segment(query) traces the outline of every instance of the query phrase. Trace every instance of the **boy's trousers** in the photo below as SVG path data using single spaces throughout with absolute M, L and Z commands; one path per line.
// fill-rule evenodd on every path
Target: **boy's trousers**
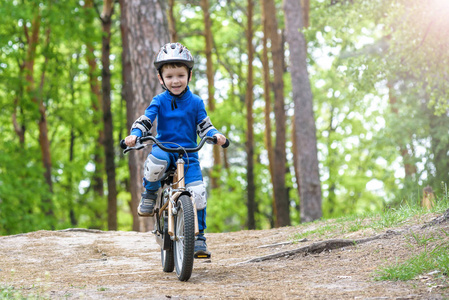
M 185 174 L 185 183 L 186 185 L 190 183 L 203 180 L 200 165 L 198 159 L 197 154 L 192 155 L 192 153 L 188 153 L 188 158 L 184 156 L 185 168 L 184 166 Z M 153 146 L 151 154 L 157 158 L 168 162 L 166 171 L 172 167 L 176 167 L 176 162 L 179 154 L 165 152 L 155 145 Z M 203 232 L 206 227 L 206 208 L 197 211 L 199 230 Z M 149 191 L 154 192 L 158 190 L 161 186 L 160 181 L 152 182 L 149 181 L 145 178 L 143 178 L 143 186 Z

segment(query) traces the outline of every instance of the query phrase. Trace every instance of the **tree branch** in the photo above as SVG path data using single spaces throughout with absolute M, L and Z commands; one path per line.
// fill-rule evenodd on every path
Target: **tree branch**
M 449 220 L 449 209 L 447 209 L 444 213 L 444 214 L 438 217 L 437 217 L 428 223 L 424 225 L 421 229 L 422 229 L 446 222 Z

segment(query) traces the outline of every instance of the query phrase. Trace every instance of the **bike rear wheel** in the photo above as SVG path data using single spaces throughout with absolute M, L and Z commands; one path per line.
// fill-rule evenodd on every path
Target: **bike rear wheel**
M 162 267 L 164 272 L 173 272 L 174 268 L 174 256 L 173 243 L 168 233 L 168 220 L 167 211 L 164 211 L 161 217 L 157 217 L 158 212 L 155 213 L 154 217 L 155 223 L 155 227 L 158 232 L 163 232 L 159 236 L 160 241 L 158 242 L 161 246 L 161 259 Z M 155 239 L 158 240 L 158 237 Z
M 174 268 L 174 255 L 173 242 L 172 242 L 168 233 L 168 223 L 167 214 L 165 211 L 163 219 L 162 217 L 163 222 L 162 226 L 163 230 L 164 244 L 169 246 L 164 249 L 164 247 L 161 248 L 161 260 L 164 273 L 165 272 L 173 272 Z
M 174 254 L 173 249 L 167 250 L 161 249 L 161 260 L 164 273 L 165 272 L 172 272 L 174 269 Z
M 193 268 L 194 256 L 195 230 L 194 214 L 192 201 L 188 195 L 181 195 L 178 200 L 177 209 L 177 213 L 175 217 L 175 234 L 176 238 L 174 242 L 174 257 L 177 276 L 180 281 L 187 281 L 191 276 Z

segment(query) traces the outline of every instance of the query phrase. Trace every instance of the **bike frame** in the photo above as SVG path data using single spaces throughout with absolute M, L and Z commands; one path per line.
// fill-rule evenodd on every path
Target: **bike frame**
M 184 173 L 184 168 L 185 164 L 182 153 L 179 156 L 176 162 L 176 170 L 173 176 L 173 180 L 171 186 L 161 188 L 161 195 L 163 196 L 165 191 L 168 190 L 169 200 L 158 210 L 159 218 L 163 217 L 162 215 L 165 210 L 168 210 L 168 234 L 172 237 L 172 241 L 177 239 L 174 232 L 174 217 L 177 213 L 175 208 L 178 198 L 182 195 L 187 194 L 190 198 L 192 200 L 192 204 L 194 208 L 195 220 L 194 218 L 195 226 L 195 235 L 199 235 L 199 229 L 197 217 L 196 205 L 194 200 L 191 194 L 186 190 L 185 186 Z
M 196 204 L 192 194 L 186 189 L 185 182 L 185 162 L 183 158 L 188 153 L 198 152 L 204 145 L 206 141 L 217 144 L 217 137 L 203 137 L 199 144 L 194 148 L 186 148 L 179 146 L 176 148 L 170 148 L 165 146 L 152 136 L 136 138 L 135 147 L 127 147 L 124 140 L 120 141 L 120 146 L 124 149 L 124 153 L 133 150 L 139 150 L 144 148 L 147 144 L 142 143 L 151 140 L 162 150 L 170 153 L 174 153 L 178 154 L 175 168 L 170 169 L 166 172 L 161 180 L 161 187 L 158 192 L 154 213 L 154 222 L 155 228 L 153 232 L 157 242 L 161 248 L 161 259 L 164 272 L 172 272 L 176 266 L 177 277 L 181 281 L 187 281 L 190 277 L 193 269 L 194 251 L 194 236 L 199 235 L 199 229 L 197 215 Z M 222 145 L 223 149 L 229 146 L 229 139 Z

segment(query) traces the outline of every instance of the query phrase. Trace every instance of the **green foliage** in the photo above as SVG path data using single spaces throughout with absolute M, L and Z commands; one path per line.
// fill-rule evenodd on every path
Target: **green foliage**
M 311 57 L 311 78 L 316 108 L 319 148 L 323 164 L 323 216 L 330 217 L 355 212 L 359 213 L 379 210 L 386 204 L 390 206 L 399 205 L 404 199 L 411 198 L 418 199 L 423 186 L 429 185 L 438 190 L 442 182 L 447 184 L 447 155 L 437 149 L 447 149 L 447 113 L 440 116 L 436 115 L 441 108 L 441 101 L 437 104 L 431 100 L 434 96 L 427 91 L 425 86 L 439 87 L 430 89 L 434 93 L 447 91 L 445 84 L 438 83 L 439 79 L 426 77 L 427 71 L 441 72 L 446 66 L 439 68 L 432 60 L 445 45 L 436 46 L 429 35 L 440 35 L 440 40 L 448 40 L 435 31 L 443 20 L 438 17 L 434 23 L 428 21 L 432 15 L 442 13 L 435 11 L 435 6 L 448 12 L 449 6 L 442 7 L 441 3 L 425 3 L 418 1 L 401 1 L 394 5 L 387 1 L 360 1 L 356 3 L 342 2 L 330 7 L 324 2 L 312 3 L 311 14 L 312 26 L 305 32 L 308 37 Z M 406 174 L 401 170 L 406 165 L 416 166 L 416 173 Z M 429 26 L 417 26 L 415 21 L 420 18 L 420 22 Z M 423 55 L 433 57 L 430 61 L 419 58 Z M 444 62 L 448 55 L 439 55 Z
M 337 222 L 309 234 L 328 234 L 335 231 L 354 231 L 360 228 L 378 229 L 408 221 L 409 213 L 417 212 L 423 186 L 431 185 L 437 198 L 447 199 L 449 159 L 446 152 L 449 147 L 448 89 L 448 7 L 443 0 L 362 1 L 339 1 L 333 6 L 327 1 L 311 1 L 310 26 L 304 30 L 308 49 L 308 67 L 314 100 L 323 201 L 323 218 L 352 217 L 350 225 L 343 226 Z M 0 29 L 0 127 L 3 139 L 0 148 L 0 235 L 20 233 L 40 229 L 79 227 L 106 229 L 107 216 L 106 187 L 102 196 L 94 188 L 95 177 L 106 179 L 103 168 L 95 159 L 104 155 L 98 141 L 102 117 L 94 108 L 97 101 L 90 88 L 88 57 L 94 57 L 98 65 L 93 77 L 101 80 L 101 23 L 95 9 L 85 9 L 80 1 L 49 2 L 34 0 L 17 1 L 5 0 L 0 7 L 2 18 Z M 214 45 L 212 54 L 215 77 L 215 111 L 208 111 L 215 126 L 230 138 L 232 144 L 226 153 L 230 168 L 214 170 L 221 182 L 219 189 L 209 191 L 208 231 L 228 231 L 246 229 L 246 119 L 245 96 L 247 85 L 246 1 L 210 1 Z M 273 195 L 264 138 L 265 123 L 262 72 L 262 24 L 260 3 L 255 2 L 253 46 L 256 52 L 254 63 L 254 126 L 256 202 L 256 228 L 273 227 Z M 176 27 L 179 38 L 194 54 L 196 63 L 190 87 L 208 103 L 203 12 L 198 4 L 182 1 L 175 4 Z M 125 105 L 121 97 L 121 44 L 118 3 L 116 4 L 111 44 L 112 102 L 115 141 L 127 134 Z M 293 111 L 288 51 L 286 51 L 285 95 L 287 117 L 287 186 L 290 198 L 292 224 L 300 223 L 299 208 L 301 204 L 294 174 L 291 136 Z M 118 214 L 119 229 L 130 230 L 132 222 L 129 206 L 129 172 L 127 162 L 117 148 Z M 39 143 L 39 105 L 32 100 L 36 96 L 45 105 L 51 148 L 53 190 L 48 187 L 43 177 L 44 171 Z M 27 44 L 37 12 L 41 22 L 34 66 L 34 89 L 30 85 L 23 65 L 29 49 Z M 275 1 L 278 24 L 281 30 L 285 29 L 282 11 L 282 1 Z M 45 215 L 47 199 L 52 199 L 54 216 Z M 24 129 L 24 142 L 20 142 L 17 128 Z M 210 170 L 204 168 L 204 179 L 209 182 Z M 405 166 L 414 166 L 416 171 L 406 174 Z M 372 224 L 366 224 L 366 218 L 374 218 Z M 443 204 L 437 202 L 437 209 L 443 209 Z M 210 160 L 211 154 L 207 153 L 204 161 Z M 12 115 L 18 127 L 13 126 Z
M 209 232 L 215 232 L 238 231 L 245 228 L 246 206 L 241 196 L 243 192 L 237 190 L 232 192 L 216 190 L 213 190 L 211 194 L 209 194 L 207 212 L 208 216 L 208 220 L 207 224 Z
M 52 221 L 46 218 L 42 210 L 42 199 L 51 196 L 43 178 L 43 169 L 41 165 L 33 161 L 33 152 L 40 150 L 29 151 L 25 151 L 10 144 L 7 140 L 3 140 L 8 147 L 3 147 L 3 152 L 0 158 L 0 233 L 5 234 L 10 234 L 31 231 L 36 228 L 51 229 Z
M 97 20 L 94 28 L 88 18 L 96 18 L 95 14 L 89 14 L 75 1 L 48 4 L 37 1 L 26 1 L 20 5 L 15 1 L 6 1 L 1 8 L 7 19 L 1 27 L 0 52 L 2 64 L 0 70 L 2 90 L 0 94 L 0 106 L 5 113 L 0 122 L 4 142 L 1 147 L 0 168 L 0 211 L 1 218 L 0 234 L 11 234 L 41 229 L 54 229 L 78 226 L 84 227 L 105 228 L 106 199 L 97 199 L 92 190 L 88 191 L 93 174 L 100 171 L 92 169 L 92 159 L 96 149 L 96 141 L 99 128 L 94 120 L 102 117 L 93 111 L 87 74 L 86 43 L 99 45 L 101 29 Z M 37 105 L 31 99 L 35 91 L 28 92 L 28 85 L 22 65 L 27 58 L 26 34 L 21 24 L 26 24 L 29 35 L 33 27 L 31 20 L 40 12 L 41 21 L 34 68 L 34 81 L 36 87 L 42 82 L 42 88 L 37 96 L 44 103 L 51 145 L 53 191 L 51 193 L 44 179 L 37 121 L 40 116 Z M 11 121 L 12 114 L 17 115 L 17 123 L 24 131 L 24 143 L 21 144 Z M 52 199 L 54 216 L 44 215 L 46 199 Z M 39 5 L 39 10 L 31 9 Z M 50 37 L 48 47 L 46 37 Z

